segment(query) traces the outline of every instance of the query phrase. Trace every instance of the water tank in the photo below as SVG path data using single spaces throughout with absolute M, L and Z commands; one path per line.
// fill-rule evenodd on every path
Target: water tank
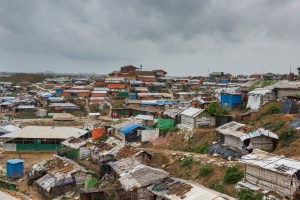
M 8 177 L 11 178 L 19 178 L 23 177 L 24 165 L 24 160 L 20 159 L 13 159 L 11 160 L 7 160 L 6 165 L 6 172 Z

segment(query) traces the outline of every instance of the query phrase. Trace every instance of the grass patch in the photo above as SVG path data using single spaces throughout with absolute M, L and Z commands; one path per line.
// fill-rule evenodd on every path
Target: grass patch
M 282 130 L 280 136 L 279 135 L 279 140 L 282 145 L 286 147 L 288 146 L 298 138 L 299 138 L 299 135 L 298 135 L 296 130 L 293 128 L 289 128 Z
M 225 184 L 235 184 L 240 181 L 244 177 L 244 173 L 241 171 L 240 170 L 238 166 L 228 166 L 224 176 L 224 180 L 223 178 Z
M 180 166 L 186 169 L 191 169 L 193 161 L 193 157 L 187 157 L 183 158 L 180 162 Z
M 277 120 L 273 126 L 272 125 L 271 131 L 276 131 L 280 129 L 284 124 L 284 122 L 280 120 L 278 120 L 278 122 Z
M 262 200 L 263 198 L 263 194 L 260 192 L 256 193 L 247 188 L 243 188 L 238 191 L 237 192 L 237 196 L 239 200 Z
M 95 179 L 86 179 L 85 184 L 85 188 L 97 188 L 95 187 L 99 186 L 100 182 L 99 180 Z
M 271 122 L 267 122 L 263 124 L 263 127 L 266 129 L 270 129 L 273 125 Z
M 185 151 L 190 152 L 202 154 L 208 153 L 207 152 L 210 145 L 206 142 L 204 144 L 197 146 L 191 147 L 187 147 L 185 150 Z
M 279 106 L 275 104 L 270 104 L 264 113 L 266 115 L 276 114 L 280 113 L 281 109 L 280 106 Z
M 219 192 L 222 193 L 224 193 L 225 189 L 225 187 L 224 183 L 220 182 L 221 183 L 214 183 L 208 186 L 209 188 Z
M 200 177 L 204 177 L 209 175 L 212 174 L 213 170 L 213 168 L 211 164 L 207 164 L 203 165 L 200 169 L 199 174 Z

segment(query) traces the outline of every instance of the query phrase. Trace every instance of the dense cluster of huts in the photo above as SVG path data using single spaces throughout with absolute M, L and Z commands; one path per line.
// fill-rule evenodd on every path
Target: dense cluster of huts
M 34 165 L 29 175 L 30 184 L 36 185 L 41 193 L 50 198 L 56 197 L 75 188 L 80 188 L 80 196 L 81 200 L 104 199 L 112 195 L 120 199 L 235 199 L 228 196 L 209 189 L 190 181 L 176 178 L 165 171 L 151 166 L 152 153 L 137 150 L 138 144 L 148 142 L 153 143 L 159 139 L 162 134 L 177 127 L 188 131 L 199 128 L 215 127 L 220 145 L 239 151 L 243 155 L 240 161 L 246 165 L 245 180 L 264 189 L 274 191 L 290 198 L 294 192 L 299 189 L 299 161 L 267 153 L 273 151 L 278 143 L 278 136 L 271 131 L 264 128 L 252 128 L 245 124 L 233 121 L 231 115 L 210 112 L 207 108 L 212 102 L 217 102 L 223 108 L 227 110 L 236 110 L 247 109 L 251 112 L 255 112 L 266 103 L 277 100 L 282 101 L 282 107 L 281 112 L 286 114 L 299 113 L 300 82 L 287 80 L 282 77 L 277 76 L 254 74 L 250 76 L 235 76 L 221 72 L 211 73 L 209 77 L 168 77 L 166 72 L 162 70 L 143 71 L 133 66 L 124 66 L 118 71 L 112 72 L 108 76 L 90 77 L 54 77 L 48 78 L 42 83 L 31 84 L 26 86 L 18 86 L 11 83 L 0 83 L 0 89 L 3 94 L 0 98 L 0 110 L 4 117 L 0 127 L 0 137 L 3 142 L 3 150 L 12 152 L 25 151 L 54 151 L 55 156 Z M 37 118 L 46 118 L 50 117 L 55 121 L 67 122 L 77 120 L 84 116 L 89 116 L 94 123 L 96 119 L 101 119 L 99 123 L 86 124 L 84 129 L 62 126 L 30 126 L 22 127 L 14 123 L 13 117 L 28 114 Z M 85 167 L 83 160 L 88 160 L 98 165 L 98 171 L 92 172 Z M 86 188 L 87 180 L 101 180 L 97 187 Z M 245 148 L 251 144 L 255 151 L 245 156 Z M 254 87 L 261 80 L 268 80 L 268 86 Z

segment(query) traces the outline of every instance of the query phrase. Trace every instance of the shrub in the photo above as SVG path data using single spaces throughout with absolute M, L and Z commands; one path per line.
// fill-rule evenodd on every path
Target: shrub
M 213 172 L 213 168 L 211 164 L 207 164 L 203 165 L 200 169 L 199 174 L 200 177 L 204 177 L 209 175 Z
M 282 131 L 279 137 L 279 141 L 280 141 L 282 145 L 287 147 L 288 146 L 300 136 L 298 135 L 296 130 L 293 128 L 289 128 L 282 130 Z
M 243 188 L 241 189 L 237 192 L 237 196 L 239 200 L 262 200 L 263 198 L 263 194 L 260 192 L 256 193 L 247 188 Z
M 280 129 L 284 124 L 284 122 L 280 120 L 276 121 L 274 125 L 271 129 L 271 131 L 276 131 Z
M 267 122 L 262 126 L 266 129 L 270 129 L 272 127 L 272 123 L 271 122 Z
M 280 106 L 274 104 L 270 104 L 264 114 L 271 115 L 272 114 L 276 114 L 280 113 L 281 108 L 280 107 Z
M 235 184 L 240 181 L 244 177 L 244 173 L 241 171 L 240 171 L 238 166 L 228 166 L 224 176 L 224 180 L 223 178 L 225 184 Z
M 203 154 L 207 153 L 209 146 L 209 145 L 206 141 L 204 144 L 197 146 L 192 147 L 188 147 L 184 150 L 186 151 L 189 152 L 200 153 L 198 154 Z
M 225 186 L 222 182 L 220 183 L 216 183 L 209 185 L 209 188 L 219 192 L 224 193 L 224 190 Z
M 216 102 L 211 102 L 206 108 L 207 111 L 217 116 L 221 116 L 226 115 L 229 113 L 227 109 L 222 107 L 220 103 L 215 101 Z
M 97 187 L 100 183 L 97 179 L 86 179 L 85 183 L 85 187 L 88 188 L 93 188 Z
M 187 169 L 191 169 L 193 161 L 193 157 L 187 157 L 183 158 L 180 162 L 180 166 Z

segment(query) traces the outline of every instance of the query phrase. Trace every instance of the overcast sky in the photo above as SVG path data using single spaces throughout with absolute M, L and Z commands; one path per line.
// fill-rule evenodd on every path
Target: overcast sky
M 187 0 L 69 0 L 0 0 L 0 71 L 18 71 L 39 72 L 43 71 L 66 72 L 87 72 L 106 73 L 116 70 L 125 65 L 143 65 L 144 70 L 164 69 L 171 75 L 205 75 L 209 72 L 218 71 L 223 71 L 235 74 L 273 72 L 288 73 L 291 65 L 293 73 L 300 64 L 300 0 Z

